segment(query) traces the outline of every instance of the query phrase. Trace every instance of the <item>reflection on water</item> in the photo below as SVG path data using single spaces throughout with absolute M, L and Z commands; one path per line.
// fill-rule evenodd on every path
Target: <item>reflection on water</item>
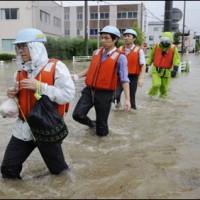
M 63 148 L 66 160 L 70 168 L 70 172 L 58 176 L 50 175 L 37 149 L 35 150 L 24 164 L 22 173 L 23 181 L 7 181 L 0 179 L 0 198 L 99 198 L 198 198 L 200 195 L 200 161 L 199 157 L 200 143 L 200 113 L 199 103 L 200 95 L 199 91 L 200 79 L 200 61 L 199 56 L 189 55 L 189 59 L 193 62 L 191 72 L 181 74 L 171 82 L 169 93 L 169 99 L 163 100 L 153 101 L 148 98 L 147 91 L 151 86 L 151 80 L 150 75 L 147 75 L 143 88 L 138 88 L 136 101 L 138 106 L 137 112 L 131 113 L 111 111 L 109 119 L 110 134 L 106 137 L 100 138 L 95 135 L 93 130 L 74 121 L 71 115 L 81 91 L 84 86 L 84 80 L 80 79 L 76 84 L 76 95 L 74 100 L 70 105 L 69 111 L 65 119 L 70 132 L 68 136 L 63 143 Z M 6 91 L 8 87 L 12 85 L 13 73 L 15 69 L 14 63 L 9 63 L 4 67 L 0 67 L 0 103 L 6 98 Z M 0 136 L 0 162 L 2 161 L 3 155 L 8 141 L 11 135 L 10 133 L 14 119 L 8 119 L 0 118 L 1 135 Z M 67 60 L 66 63 L 71 73 L 75 73 L 83 70 L 89 63 L 79 63 L 73 64 Z M 92 117 L 96 116 L 93 108 L 89 114 Z

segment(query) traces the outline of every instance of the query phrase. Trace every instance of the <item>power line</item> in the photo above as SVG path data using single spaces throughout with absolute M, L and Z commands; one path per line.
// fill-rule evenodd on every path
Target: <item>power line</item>
M 153 17 L 159 21 L 163 22 L 163 20 L 162 20 L 152 13 L 150 10 L 146 8 L 146 9 Z

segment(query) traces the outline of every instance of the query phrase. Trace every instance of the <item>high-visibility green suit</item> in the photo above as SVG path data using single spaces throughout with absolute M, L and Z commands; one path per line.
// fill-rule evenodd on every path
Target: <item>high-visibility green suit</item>
M 146 63 L 147 67 L 148 66 L 152 65 L 151 71 L 152 81 L 152 86 L 148 92 L 149 95 L 151 96 L 155 96 L 159 95 L 160 98 L 167 98 L 168 96 L 168 90 L 171 79 L 171 71 L 173 70 L 177 71 L 180 64 L 180 58 L 177 47 L 175 47 L 173 54 L 172 66 L 169 66 L 171 67 L 167 69 L 159 66 L 155 66 L 154 63 L 155 54 L 156 44 L 152 49 Z M 159 47 L 162 51 L 164 57 L 166 52 L 166 51 L 172 48 L 173 38 L 171 32 L 163 32 L 161 36 L 161 41 L 157 46 L 158 49 Z M 169 42 L 168 47 L 164 46 L 166 44 L 162 42 L 165 41 L 165 40 Z

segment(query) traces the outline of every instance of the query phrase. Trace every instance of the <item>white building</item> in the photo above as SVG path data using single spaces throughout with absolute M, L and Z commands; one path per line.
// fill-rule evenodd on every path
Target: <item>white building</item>
M 184 49 L 182 49 L 186 52 L 194 52 L 195 50 L 195 44 L 196 42 L 194 32 L 189 30 L 190 29 L 186 29 L 185 31 L 184 29 L 184 41 L 183 39 L 184 43 Z M 178 47 L 180 51 L 182 47 L 181 46 L 180 44 Z M 182 41 L 182 36 L 181 39 Z M 182 34 L 182 31 L 181 32 Z
M 164 23 L 159 21 L 150 21 L 152 22 L 148 22 L 148 31 L 146 35 L 146 39 L 147 47 L 149 48 L 153 48 L 151 47 L 155 45 L 155 44 L 160 42 L 160 38 L 162 33 L 164 29 Z
M 76 37 L 84 38 L 86 30 L 85 29 L 85 10 L 84 6 L 72 6 L 64 7 L 53 1 L 0 1 L 0 24 L 1 28 L 0 35 L 0 53 L 14 53 L 14 47 L 12 44 L 15 39 L 16 35 L 18 31 L 24 28 L 36 28 L 41 30 L 48 36 L 58 37 L 62 36 L 70 38 L 78 38 Z M 112 4 L 104 5 L 88 5 L 88 29 L 87 31 L 89 39 L 97 39 L 99 34 L 98 33 L 104 26 L 108 25 L 112 25 L 118 27 L 121 33 L 127 28 L 131 28 L 135 22 L 137 25 L 144 33 L 147 32 L 147 17 L 145 8 L 143 3 L 138 3 L 130 2 L 130 4 L 126 4 L 116 5 Z
M 155 44 L 160 42 L 160 38 L 162 33 L 164 29 L 164 23 L 160 21 L 153 21 L 148 23 L 148 31 L 145 37 L 145 40 L 147 44 L 148 48 L 152 48 Z M 183 42 L 184 48 L 185 53 L 186 51 L 190 52 L 194 52 L 195 46 L 195 33 L 192 31 L 188 29 L 185 29 L 184 34 L 184 38 Z M 183 44 L 179 44 L 178 47 L 179 51 L 181 51 L 182 45 Z M 180 42 L 182 42 L 182 36 L 181 34 L 180 38 Z M 182 35 L 182 30 L 179 30 L 179 31 Z
M 64 35 L 64 15 L 63 11 L 64 11 L 63 7 L 59 5 L 53 1 L 0 1 L 0 25 L 1 29 L 0 34 L 0 53 L 14 53 L 14 47 L 12 44 L 15 39 L 16 35 L 18 31 L 24 28 L 35 28 L 39 29 L 44 32 L 47 36 L 51 36 L 58 37 Z

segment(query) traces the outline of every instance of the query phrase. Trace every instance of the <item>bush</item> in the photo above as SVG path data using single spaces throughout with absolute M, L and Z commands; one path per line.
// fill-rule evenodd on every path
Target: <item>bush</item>
M 61 60 L 70 60 L 74 57 L 72 56 L 84 56 L 85 54 L 85 42 L 83 38 L 76 38 L 70 39 L 65 37 L 61 37 L 57 39 L 51 38 L 52 37 L 47 37 L 47 41 L 46 46 L 49 58 L 50 57 L 57 58 Z M 97 40 L 93 39 L 89 39 L 88 42 L 88 55 L 90 55 L 90 57 L 93 53 L 93 51 L 97 49 Z M 117 44 L 117 48 L 118 47 L 125 44 L 123 40 L 119 40 Z
M 58 56 L 58 51 L 57 53 L 58 46 L 57 48 L 57 43 L 56 39 L 55 39 L 51 37 L 47 36 L 47 43 L 45 45 L 47 49 L 48 56 L 52 58 L 57 58 Z
M 61 37 L 57 39 L 53 38 L 48 36 L 47 38 L 46 49 L 47 47 L 48 56 L 52 58 L 52 57 L 57 58 L 62 60 L 66 60 L 71 59 L 76 55 L 77 56 L 81 56 L 85 55 L 85 42 L 83 38 L 77 38 L 69 39 L 65 37 Z M 93 51 L 97 48 L 97 41 L 95 40 L 90 40 L 92 39 L 88 40 L 88 54 L 91 55 L 92 55 Z
M 1 54 L 0 55 L 0 60 L 7 61 L 12 61 L 12 59 L 16 58 L 16 56 L 12 54 L 3 53 Z

